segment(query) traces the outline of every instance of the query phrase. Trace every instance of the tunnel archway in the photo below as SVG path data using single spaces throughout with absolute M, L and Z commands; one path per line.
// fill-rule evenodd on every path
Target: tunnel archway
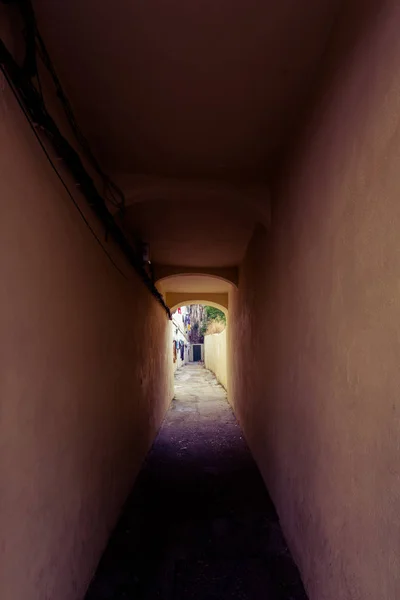
M 220 309 L 226 314 L 229 308 L 229 293 L 238 286 L 232 280 L 213 273 L 183 273 L 165 276 L 158 283 L 158 287 L 163 295 L 167 305 L 172 311 L 181 306 L 186 306 L 191 304 L 210 305 Z
M 224 267 L 220 268 L 204 267 L 196 267 L 176 266 L 157 264 L 157 263 L 153 265 L 153 270 L 155 283 L 161 285 L 167 281 L 179 278 L 193 277 L 198 278 L 203 278 L 203 280 L 199 279 L 200 287 L 204 287 L 204 279 L 215 280 L 219 280 L 232 285 L 236 288 L 238 287 L 239 276 L 238 267 Z
M 219 303 L 195 297 L 183 303 L 179 302 L 171 307 L 172 316 L 171 325 L 173 352 L 173 371 L 176 377 L 182 369 L 194 364 L 201 366 L 214 374 L 220 384 L 228 391 L 229 368 L 228 353 L 228 311 L 227 307 Z M 200 309 L 201 319 L 196 321 L 193 317 L 199 314 L 199 307 L 207 307 L 204 312 Z M 210 311 L 210 306 L 219 310 L 220 317 L 214 315 L 215 311 Z M 186 330 L 186 322 L 190 323 Z M 179 358 L 179 351 L 182 353 Z
M 229 299 L 228 295 L 222 294 L 212 294 L 206 295 L 204 294 L 200 296 L 183 293 L 167 293 L 166 298 L 169 309 L 173 312 L 181 306 L 189 306 L 192 304 L 198 304 L 201 306 L 212 306 L 222 311 L 228 317 Z
M 197 296 L 191 297 L 184 300 L 180 300 L 173 304 L 172 305 L 168 304 L 169 307 L 172 313 L 176 311 L 179 307 L 194 305 L 211 306 L 220 310 L 228 317 L 228 306 L 229 300 L 222 298 L 220 302 L 202 297 L 203 296 L 195 297 Z

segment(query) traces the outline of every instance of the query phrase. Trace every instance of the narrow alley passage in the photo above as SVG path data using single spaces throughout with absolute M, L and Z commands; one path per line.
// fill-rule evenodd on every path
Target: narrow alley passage
M 232 411 L 226 399 L 226 392 L 218 383 L 213 374 L 199 365 L 189 364 L 176 372 L 175 396 L 159 434 L 141 472 L 118 525 L 111 539 L 87 594 L 86 600 L 158 599 L 189 600 L 235 599 L 240 600 L 306 600 L 305 594 L 296 568 L 290 556 L 280 529 L 275 511 Z

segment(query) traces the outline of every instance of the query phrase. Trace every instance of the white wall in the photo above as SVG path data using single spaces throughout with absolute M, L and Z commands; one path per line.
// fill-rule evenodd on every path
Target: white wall
M 173 373 L 174 372 L 188 362 L 189 358 L 189 343 L 186 336 L 182 318 L 182 315 L 176 312 L 174 312 L 172 316 L 172 320 L 170 323 L 170 340 L 169 347 L 172 357 L 173 357 L 173 341 L 182 342 L 185 344 L 184 357 L 182 360 L 181 357 L 180 350 L 177 351 L 177 359 L 174 363 L 173 358 L 172 358 Z
M 215 374 L 219 382 L 227 389 L 227 350 L 226 346 L 227 334 L 227 327 L 224 331 L 218 334 L 206 335 L 204 339 L 204 352 L 205 366 Z

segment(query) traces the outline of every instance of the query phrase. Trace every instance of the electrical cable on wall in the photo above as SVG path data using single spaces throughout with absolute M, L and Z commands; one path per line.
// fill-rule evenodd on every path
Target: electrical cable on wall
M 35 35 L 37 42 L 36 48 L 41 59 L 44 65 L 50 74 L 54 83 L 58 97 L 62 105 L 71 128 L 76 138 L 96 172 L 100 175 L 104 185 L 104 195 L 109 202 L 122 211 L 125 205 L 125 198 L 123 193 L 119 187 L 112 180 L 109 176 L 104 173 L 92 152 L 89 144 L 76 122 L 72 108 L 64 92 L 51 61 L 44 43 L 38 30 L 35 21 L 32 25 L 35 29 Z
M 115 262 L 104 246 L 94 230 L 91 226 L 75 199 L 54 163 L 46 148 L 37 132 L 37 130 L 30 120 L 28 115 L 15 90 L 7 74 L 3 71 L 5 77 L 9 86 L 15 97 L 30 127 L 52 168 L 60 181 L 66 192 L 80 214 L 84 222 L 108 258 L 113 265 L 125 279 L 127 279 L 126 275 L 122 271 Z
M 77 125 L 70 105 L 62 89 L 41 37 L 38 33 L 33 11 L 29 0 L 14 0 L 19 4 L 26 23 L 26 54 L 23 67 L 18 65 L 2 40 L 0 40 L 0 66 L 7 80 L 51 165 L 64 186 L 86 224 L 111 261 L 116 265 L 85 218 L 53 162 L 38 134 L 37 128 L 44 132 L 59 157 L 64 160 L 79 188 L 94 212 L 103 224 L 107 234 L 111 235 L 122 250 L 146 286 L 164 308 L 171 319 L 171 313 L 162 296 L 145 270 L 142 259 L 132 247 L 108 210 L 105 200 L 99 193 L 92 179 L 85 169 L 79 155 L 63 136 L 46 108 L 41 90 L 36 61 L 36 44 L 31 43 L 34 38 L 40 50 L 39 55 L 51 74 L 71 127 L 77 139 L 96 171 L 102 178 L 104 184 L 105 196 L 112 204 L 123 210 L 124 196 L 117 186 L 105 175 L 91 151 L 89 145 Z M 32 82 L 32 77 L 37 77 L 39 91 Z M 34 57 L 27 58 L 34 51 Z
M 93 153 L 87 140 L 77 124 L 72 108 L 66 95 L 63 89 L 38 28 L 31 0 L 0 0 L 5 4 L 18 4 L 25 26 L 24 32 L 26 44 L 26 49 L 24 61 L 22 68 L 26 75 L 31 79 L 36 78 L 41 96 L 44 104 L 37 64 L 37 58 L 38 56 L 49 73 L 53 81 L 57 96 L 62 106 L 70 126 L 77 140 L 89 161 L 102 180 L 104 185 L 104 194 L 106 199 L 117 208 L 123 210 L 125 203 L 125 198 L 123 192 L 111 178 L 105 174 Z

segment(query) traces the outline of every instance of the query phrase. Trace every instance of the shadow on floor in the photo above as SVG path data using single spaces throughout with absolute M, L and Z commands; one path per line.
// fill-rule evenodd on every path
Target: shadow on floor
M 210 372 L 196 365 L 190 365 L 178 370 L 176 377 L 175 397 L 158 436 L 138 478 L 87 594 L 86 600 L 218 600 L 307 600 L 298 572 L 290 556 L 273 506 L 235 418 L 226 400 L 225 391 Z

